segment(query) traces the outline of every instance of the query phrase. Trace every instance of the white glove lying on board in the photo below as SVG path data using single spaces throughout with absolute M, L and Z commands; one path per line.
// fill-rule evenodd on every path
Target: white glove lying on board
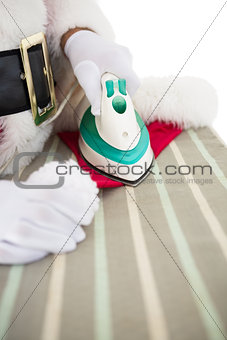
M 49 253 L 69 252 L 75 249 L 78 243 L 84 240 L 86 236 L 82 226 L 86 226 L 90 224 L 99 205 L 98 190 L 95 182 L 91 180 L 89 175 L 83 175 L 76 169 L 72 169 L 72 175 L 66 175 L 64 185 L 57 189 L 22 189 L 17 187 L 14 182 L 0 180 L 0 190 L 2 198 L 0 208 L 0 264 L 20 264 L 36 261 L 44 257 Z M 56 174 L 56 170 L 57 162 L 52 162 L 47 164 L 39 170 L 31 175 L 25 185 L 57 183 L 59 178 Z M 71 161 L 65 165 L 77 165 L 76 162 Z
M 133 96 L 140 85 L 140 81 L 132 69 L 132 58 L 128 49 L 111 41 L 107 40 L 93 32 L 86 30 L 82 30 L 73 34 L 67 41 L 64 50 L 72 65 L 74 73 L 85 92 L 86 95 L 92 106 L 91 111 L 94 115 L 100 115 L 101 95 L 101 77 L 106 72 L 114 73 L 117 77 L 126 79 L 127 83 L 127 89 L 130 95 Z

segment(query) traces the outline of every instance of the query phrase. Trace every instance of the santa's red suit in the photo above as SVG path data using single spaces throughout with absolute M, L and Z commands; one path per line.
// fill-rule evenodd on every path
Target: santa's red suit
M 76 105 L 79 117 L 90 101 L 94 114 L 98 112 L 98 81 L 103 72 L 108 71 L 125 75 L 132 93 L 135 106 L 142 117 L 148 123 L 154 120 L 161 120 L 174 122 L 183 127 L 197 127 L 209 124 L 212 120 L 216 112 L 216 98 L 211 86 L 203 80 L 184 77 L 177 80 L 163 100 L 150 117 L 152 111 L 171 83 L 173 77 L 144 79 L 136 94 L 137 80 L 131 66 L 131 58 L 127 49 L 114 43 L 114 35 L 111 26 L 94 0 L 38 0 L 34 1 L 20 0 L 2 0 L 0 4 L 0 51 L 7 51 L 19 48 L 21 40 L 38 32 L 44 32 L 46 36 L 54 74 L 54 78 L 57 84 L 56 91 L 57 101 L 61 103 L 77 78 L 87 97 L 86 99 L 80 86 L 55 122 L 45 126 L 35 126 L 30 109 L 19 113 L 0 117 L 0 167 L 4 175 L 13 173 L 12 163 L 15 155 L 22 152 L 37 152 L 42 151 L 44 144 L 53 130 L 76 130 L 78 126 L 78 119 L 70 106 Z M 4 201 L 1 205 L 0 238 L 0 263 L 23 263 L 37 260 L 50 253 L 57 253 L 61 251 L 70 251 L 76 248 L 76 244 L 84 239 L 85 235 L 81 225 L 88 225 L 98 207 L 97 188 L 88 176 L 78 175 L 67 179 L 64 187 L 54 192 L 48 191 L 24 191 L 17 188 L 11 183 L 0 179 L 0 191 Z M 61 45 L 62 36 L 67 32 L 77 27 L 84 30 L 72 35 L 64 51 Z M 51 180 L 50 172 L 51 163 L 37 173 L 28 181 L 32 182 L 39 177 Z M 32 157 L 24 157 L 20 163 L 21 169 L 31 162 Z M 88 80 L 92 73 L 94 82 L 90 85 Z M 16 207 L 14 216 L 12 216 L 10 206 Z M 91 206 L 82 219 L 81 217 L 90 204 Z M 116 66 L 113 60 L 121 60 Z M 114 50 L 115 58 L 110 57 Z M 75 224 L 79 225 L 74 233 Z M 97 46 L 96 50 L 90 46 Z

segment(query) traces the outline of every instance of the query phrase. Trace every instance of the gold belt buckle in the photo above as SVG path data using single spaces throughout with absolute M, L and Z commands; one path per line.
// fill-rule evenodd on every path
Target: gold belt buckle
M 44 33 L 41 32 L 24 39 L 21 42 L 20 48 L 27 86 L 31 105 L 31 109 L 34 121 L 37 126 L 40 125 L 48 119 L 52 117 L 56 114 L 57 110 L 56 99 L 55 93 L 53 76 L 51 67 L 49 59 L 49 55 L 46 40 Z M 50 96 L 50 103 L 40 112 L 37 104 L 37 100 L 35 92 L 30 64 L 28 53 L 29 48 L 30 48 L 41 43 L 43 52 L 44 62 L 44 67 L 43 71 L 47 78 L 48 85 Z

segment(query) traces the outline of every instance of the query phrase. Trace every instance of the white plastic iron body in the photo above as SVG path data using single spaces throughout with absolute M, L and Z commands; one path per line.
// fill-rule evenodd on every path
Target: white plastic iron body
M 117 78 L 114 74 L 105 73 L 102 78 L 102 94 L 101 111 L 100 116 L 92 116 L 90 108 L 85 112 L 80 125 L 80 134 L 79 145 L 82 156 L 88 164 L 98 172 L 112 179 L 126 184 L 135 186 L 143 180 L 150 172 L 154 159 L 154 155 L 150 145 L 149 134 L 146 127 L 138 114 L 135 110 L 131 99 L 126 89 L 126 80 Z

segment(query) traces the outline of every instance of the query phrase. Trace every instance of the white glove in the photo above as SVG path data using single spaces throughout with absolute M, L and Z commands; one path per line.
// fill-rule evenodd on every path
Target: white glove
M 64 51 L 70 61 L 74 71 L 74 73 L 85 92 L 88 99 L 92 105 L 91 112 L 95 115 L 100 115 L 101 95 L 101 77 L 106 72 L 114 73 L 117 77 L 126 79 L 127 83 L 127 87 L 130 97 L 134 95 L 140 84 L 139 80 L 132 68 L 132 56 L 127 48 L 105 39 L 93 32 L 85 30 L 75 33 L 67 40 Z
M 90 224 L 99 205 L 98 190 L 95 182 L 91 180 L 89 175 L 82 175 L 79 171 L 74 168 L 71 175 L 65 176 L 65 183 L 60 189 L 20 189 L 12 182 L 0 180 L 0 190 L 2 197 L 0 209 L 0 264 L 15 264 L 32 262 L 40 259 L 50 253 L 68 252 L 74 250 L 77 244 L 85 239 L 85 233 L 81 226 Z M 53 162 L 46 165 L 35 173 L 33 173 L 25 184 L 50 184 L 57 183 L 59 179 L 56 173 L 57 162 Z M 71 161 L 67 166 L 78 164 L 76 162 Z

